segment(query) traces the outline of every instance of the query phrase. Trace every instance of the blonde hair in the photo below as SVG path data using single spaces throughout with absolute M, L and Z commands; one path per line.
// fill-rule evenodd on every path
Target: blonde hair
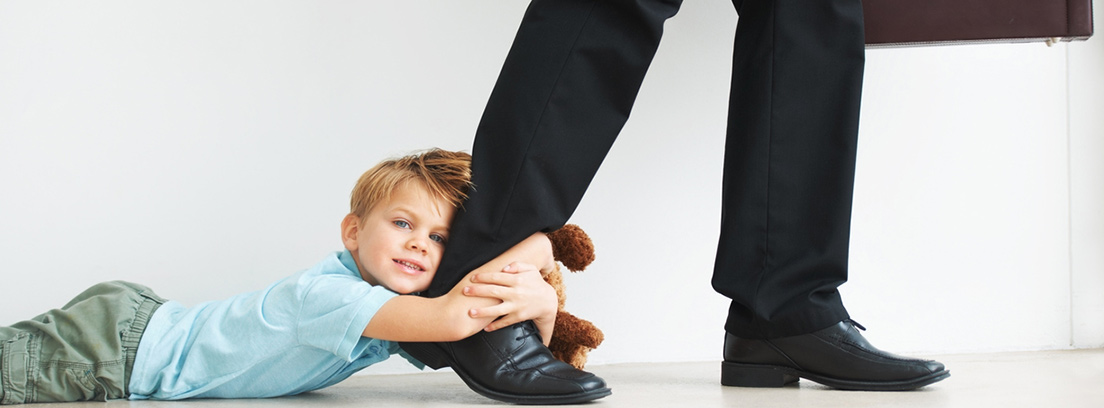
M 383 161 L 361 175 L 351 194 L 350 213 L 363 219 L 375 205 L 390 199 L 391 192 L 407 181 L 416 181 L 426 188 L 433 197 L 445 200 L 457 207 L 466 199 L 471 185 L 471 156 L 467 153 L 434 148 L 425 151 Z

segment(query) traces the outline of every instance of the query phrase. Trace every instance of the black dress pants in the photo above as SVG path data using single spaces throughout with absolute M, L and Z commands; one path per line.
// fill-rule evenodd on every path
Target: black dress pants
M 725 329 L 744 338 L 769 338 L 809 333 L 848 318 L 836 288 L 846 281 L 851 204 L 864 55 L 862 10 L 860 0 L 733 0 L 739 16 L 735 41 L 723 181 L 722 226 L 713 280 L 714 288 L 732 301 Z M 466 274 L 537 231 L 554 229 L 564 224 L 572 214 L 629 115 L 637 92 L 662 37 L 663 23 L 677 12 L 682 0 L 533 0 L 529 6 L 479 125 L 473 149 L 473 192 L 453 222 L 449 246 L 428 295 L 444 294 Z

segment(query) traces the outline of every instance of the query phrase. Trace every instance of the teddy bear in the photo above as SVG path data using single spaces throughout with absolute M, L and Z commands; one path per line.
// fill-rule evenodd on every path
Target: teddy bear
M 566 300 L 562 269 L 566 269 L 573 272 L 581 272 L 595 260 L 593 243 L 587 234 L 577 225 L 569 224 L 547 234 L 553 250 L 553 258 L 558 262 L 557 269 L 543 276 L 546 281 L 555 288 L 558 299 L 558 310 L 549 348 L 556 358 L 579 369 L 583 368 L 587 359 L 587 353 L 600 345 L 604 338 L 602 331 L 589 321 L 579 318 L 564 310 Z

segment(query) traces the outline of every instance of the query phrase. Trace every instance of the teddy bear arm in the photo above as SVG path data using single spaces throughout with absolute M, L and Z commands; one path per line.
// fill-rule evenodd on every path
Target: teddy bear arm
M 604 339 L 604 334 L 592 323 L 588 321 L 577 317 L 568 312 L 562 310 L 557 313 L 557 317 L 553 334 L 554 339 L 558 337 L 562 340 L 568 343 L 576 344 L 590 348 L 597 348 Z

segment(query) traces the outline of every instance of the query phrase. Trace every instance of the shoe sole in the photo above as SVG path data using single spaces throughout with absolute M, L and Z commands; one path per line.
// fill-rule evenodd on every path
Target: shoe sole
M 608 388 L 601 388 L 572 394 L 554 395 L 525 395 L 505 393 L 491 389 L 479 383 L 466 370 L 453 364 L 447 353 L 430 343 L 420 343 L 416 344 L 407 344 L 403 347 L 415 348 L 418 354 L 432 357 L 432 361 L 421 361 L 432 369 L 438 369 L 450 366 L 470 389 L 485 397 L 504 402 L 523 405 L 552 405 L 577 404 L 594 400 L 611 395 L 612 391 Z
M 844 390 L 867 391 L 908 391 L 929 385 L 949 377 L 951 372 L 944 370 L 913 379 L 894 381 L 863 381 L 847 380 L 828 377 L 784 366 L 732 363 L 734 362 L 722 362 L 722 373 L 721 384 L 727 386 L 752 387 L 781 387 L 798 381 L 800 377 L 834 388 Z

